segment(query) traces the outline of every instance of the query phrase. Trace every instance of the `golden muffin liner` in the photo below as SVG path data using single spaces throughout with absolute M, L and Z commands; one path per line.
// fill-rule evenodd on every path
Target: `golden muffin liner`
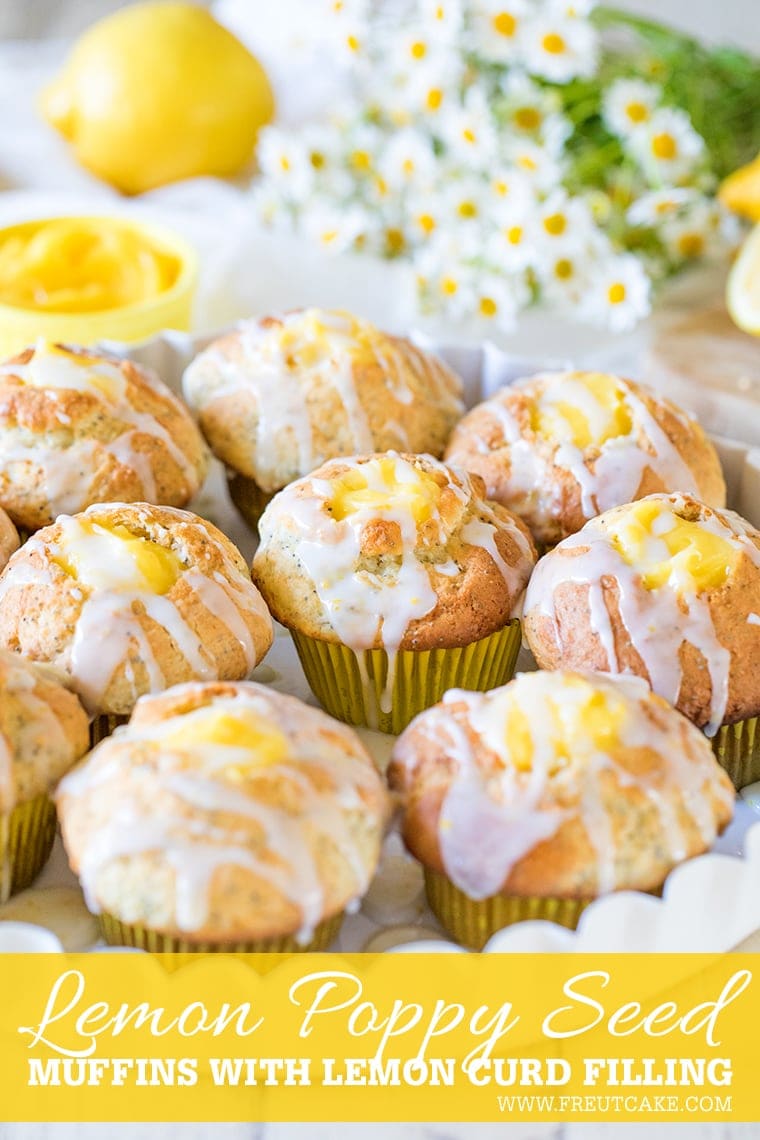
M 149 929 L 141 925 L 123 923 L 113 915 L 106 913 L 98 915 L 98 923 L 101 934 L 109 945 L 117 945 L 133 947 L 154 953 L 173 953 L 177 954 L 200 953 L 282 953 L 319 952 L 327 949 L 338 934 L 343 920 L 343 911 L 317 925 L 310 941 L 304 944 L 297 941 L 295 935 L 233 942 L 195 941 Z
M 474 950 L 481 950 L 493 934 L 510 924 L 530 920 L 544 920 L 556 923 L 575 930 L 583 910 L 594 900 L 550 897 L 497 895 L 479 900 L 471 899 L 445 876 L 424 867 L 425 888 L 429 905 L 443 927 L 457 942 Z
M 97 744 L 111 735 L 116 727 L 128 723 L 130 718 L 126 715 L 103 714 L 94 718 L 90 726 L 90 748 L 94 748 Z
M 722 726 L 711 741 L 714 752 L 718 761 L 728 774 L 737 790 L 760 779 L 760 715 L 728 725 Z
M 276 492 L 266 492 L 252 479 L 240 474 L 230 474 L 228 478 L 228 485 L 231 499 L 238 511 L 254 532 L 258 526 L 258 521 Z
M 306 636 L 291 628 L 291 632 L 305 675 L 314 694 L 331 716 L 353 725 L 362 725 L 395 735 L 400 733 L 418 713 L 440 701 L 446 691 L 453 688 L 486 691 L 506 683 L 512 678 L 521 643 L 520 621 L 514 620 L 502 629 L 467 646 L 418 651 L 402 650 L 398 652 L 389 712 L 382 707 L 388 672 L 388 655 L 384 649 L 354 651 L 343 645 L 330 643 Z
M 48 859 L 53 845 L 56 829 L 56 813 L 54 803 L 47 794 L 42 794 L 24 803 L 17 805 L 11 812 L 0 815 L 0 902 L 5 902 L 13 895 L 29 886 L 34 880 Z

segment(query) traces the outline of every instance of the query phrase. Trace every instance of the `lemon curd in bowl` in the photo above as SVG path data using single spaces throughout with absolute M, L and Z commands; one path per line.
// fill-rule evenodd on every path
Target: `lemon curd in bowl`
M 164 328 L 189 329 L 197 274 L 197 257 L 192 247 L 174 233 L 150 224 L 117 217 L 53 217 L 24 222 L 0 229 L 0 355 L 12 355 L 43 336 L 51 340 L 87 344 L 106 339 L 134 342 L 153 335 Z

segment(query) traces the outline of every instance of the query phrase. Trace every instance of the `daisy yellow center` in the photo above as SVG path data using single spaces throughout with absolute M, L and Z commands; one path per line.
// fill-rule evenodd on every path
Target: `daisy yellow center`
M 432 476 L 405 460 L 393 457 L 382 457 L 371 459 L 347 472 L 333 482 L 330 505 L 332 515 L 338 522 L 359 511 L 377 511 L 400 508 L 409 511 L 418 524 L 428 520 L 436 508 L 440 497 L 440 487 Z
M 546 232 L 552 236 L 561 236 L 565 231 L 567 227 L 567 219 L 562 213 L 555 213 L 544 218 L 543 224 Z
M 493 16 L 492 24 L 494 31 L 499 35 L 506 38 L 512 38 L 516 34 L 518 23 L 516 17 L 507 11 L 502 11 Z
M 124 524 L 105 525 L 84 517 L 71 520 L 65 525 L 54 560 L 69 576 L 90 589 L 163 595 L 168 593 L 181 574 L 184 567 L 175 553 L 150 540 L 134 534 Z
M 425 43 L 421 41 L 415 41 L 410 48 L 410 53 L 414 59 L 421 60 L 427 55 L 427 47 Z
M 700 256 L 704 253 L 705 245 L 705 241 L 703 235 L 696 233 L 688 233 L 681 235 L 678 241 L 678 247 L 680 254 L 686 258 L 695 258 Z
M 618 305 L 622 303 L 626 300 L 627 293 L 624 284 L 616 282 L 609 287 L 607 292 L 608 300 L 611 305 Z
M 439 88 L 433 88 L 428 91 L 426 98 L 426 105 L 429 110 L 433 111 L 437 111 L 440 107 L 443 101 L 443 91 Z
M 644 499 L 628 506 L 610 526 L 608 532 L 616 549 L 627 564 L 635 567 L 640 573 L 643 586 L 648 590 L 654 590 L 670 583 L 680 592 L 685 588 L 697 591 L 720 588 L 732 574 L 740 554 L 730 542 L 709 530 L 700 522 L 682 518 L 670 506 L 659 501 Z
M 542 47 L 548 54 L 557 55 L 563 54 L 566 49 L 566 42 L 560 34 L 553 32 L 544 36 L 542 40 Z
M 556 383 L 546 388 L 536 399 L 531 408 L 531 427 L 536 434 L 544 438 L 560 441 L 569 441 L 582 450 L 590 446 L 600 446 L 611 439 L 630 434 L 632 427 L 632 418 L 625 391 L 616 377 L 601 373 L 573 373 L 564 377 L 561 383 Z
M 474 202 L 467 200 L 460 202 L 458 209 L 458 213 L 461 217 L 471 219 L 478 216 L 478 210 L 477 206 Z
M 491 297 L 485 296 L 480 299 L 479 306 L 480 315 L 487 318 L 492 318 L 496 316 L 498 311 L 498 307 L 496 303 Z
M 403 252 L 406 247 L 406 240 L 403 231 L 394 227 L 386 229 L 386 245 L 389 252 L 393 255 L 397 255 Z
M 347 45 L 352 52 L 357 53 L 360 51 L 361 44 L 357 36 L 350 34 L 346 38 Z
M 520 129 L 529 131 L 537 129 L 541 123 L 541 114 L 536 108 L 528 107 L 524 107 L 516 110 L 513 117 L 516 124 Z
M 458 283 L 454 278 L 446 276 L 441 280 L 441 289 L 444 294 L 451 296 L 457 292 L 458 288 Z
M 523 228 L 517 225 L 508 228 L 506 231 L 506 236 L 509 243 L 513 245 L 518 245 L 521 243 L 523 236 Z
M 632 101 L 626 105 L 626 114 L 628 118 L 632 123 L 639 124 L 647 121 L 649 117 L 649 111 L 645 104 L 638 101 Z
M 422 213 L 418 218 L 418 223 L 420 227 L 425 233 L 429 234 L 435 229 L 436 225 L 435 219 L 432 215 Z
M 351 158 L 352 165 L 359 171 L 366 171 L 372 168 L 372 157 L 369 152 L 361 150 L 357 150 L 352 153 Z
M 663 160 L 672 160 L 677 156 L 678 150 L 676 141 L 672 135 L 666 132 L 663 132 L 654 136 L 652 140 L 652 152 L 656 158 Z
M 561 280 L 571 279 L 574 274 L 574 267 L 572 262 L 568 259 L 559 259 L 555 266 L 555 276 Z

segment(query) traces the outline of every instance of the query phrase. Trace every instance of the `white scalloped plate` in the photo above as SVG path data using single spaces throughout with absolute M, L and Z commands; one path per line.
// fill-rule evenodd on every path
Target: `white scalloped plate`
M 732 823 L 710 853 L 691 860 L 669 875 L 662 899 L 635 892 L 621 892 L 602 898 L 587 908 L 575 933 L 548 922 L 522 922 L 495 934 L 484 949 L 488 952 L 622 951 L 723 952 L 760 928 L 760 798 L 745 788 Z M 362 909 L 347 918 L 333 949 L 351 951 L 376 948 L 401 952 L 466 952 L 445 938 L 425 902 L 421 870 L 404 852 L 397 832 L 387 838 L 379 872 Z M 508 355 L 490 344 L 476 347 L 435 343 L 420 335 L 416 340 L 441 354 L 464 378 L 468 406 L 474 404 L 498 388 L 532 372 L 565 365 L 562 361 L 532 360 Z M 758 407 L 752 404 L 746 442 L 716 439 L 726 473 L 731 505 L 760 527 L 760 447 L 760 436 L 752 437 Z M 197 351 L 212 338 L 169 332 L 127 351 L 132 358 L 155 369 L 174 390 L 179 392 L 182 372 Z M 192 507 L 221 527 L 250 559 L 256 540 L 229 502 L 222 467 L 217 463 Z M 272 650 L 254 675 L 256 679 L 315 704 L 288 634 L 279 627 Z M 45 925 L 44 898 L 39 889 L 76 885 L 58 840 L 51 859 L 31 893 L 30 905 L 40 905 L 40 925 Z M 365 729 L 359 731 L 381 768 L 386 764 L 394 739 Z M 84 949 L 86 933 L 67 941 L 65 916 L 54 928 L 67 949 Z M 529 655 L 523 651 L 517 668 L 535 668 Z M 80 912 L 72 926 L 84 932 Z

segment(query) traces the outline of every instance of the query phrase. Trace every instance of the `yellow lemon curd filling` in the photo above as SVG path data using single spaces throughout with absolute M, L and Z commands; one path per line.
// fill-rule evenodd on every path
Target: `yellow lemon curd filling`
M 161 738 L 162 744 L 182 751 L 215 748 L 233 748 L 248 754 L 243 758 L 235 757 L 233 762 L 218 769 L 217 773 L 235 781 L 244 780 L 251 770 L 281 761 L 289 754 L 288 740 L 280 729 L 252 709 L 229 710 L 211 707 L 192 714 L 177 728 L 172 728 Z
M 371 324 L 341 310 L 332 311 L 316 309 L 308 309 L 286 318 L 284 324 L 275 330 L 274 343 L 289 368 L 308 368 L 317 366 L 337 351 L 347 351 L 354 359 L 368 355 L 381 336 L 380 332 Z
M 126 382 L 117 365 L 109 361 L 96 359 L 69 351 L 65 346 L 40 338 L 36 343 L 32 359 L 26 364 L 12 369 L 13 374 L 26 385 L 33 387 L 99 392 L 112 400 L 122 399 L 126 388 Z
M 120 308 L 153 298 L 173 287 L 180 273 L 181 263 L 177 256 L 161 248 L 137 228 L 106 219 L 71 218 L 42 220 L 35 224 L 15 227 L 0 239 L 0 304 L 48 313 L 65 314 L 96 313 Z
M 183 571 L 183 564 L 173 552 L 150 540 L 133 534 L 123 525 L 108 526 L 83 518 L 69 521 L 59 544 L 60 553 L 53 559 L 69 576 L 91 589 L 164 595 L 170 590 Z
M 552 751 L 549 764 L 550 773 L 565 766 L 575 758 L 582 758 L 595 753 L 608 753 L 619 744 L 622 731 L 629 714 L 624 702 L 615 695 L 599 690 L 581 677 L 564 677 L 556 697 L 541 693 L 539 703 L 533 702 L 529 711 L 520 704 L 516 689 L 513 693 L 506 712 L 505 727 L 505 743 L 512 767 L 521 772 L 530 772 L 536 762 L 538 727 L 542 741 L 548 736 Z
M 610 439 L 630 434 L 633 424 L 631 411 L 626 400 L 626 389 L 615 376 L 601 373 L 570 373 L 560 383 L 548 388 L 534 401 L 530 410 L 531 430 L 542 438 L 572 443 L 581 450 L 591 446 L 600 446 Z
M 427 521 L 435 510 L 440 498 L 441 488 L 432 476 L 403 459 L 392 457 L 382 457 L 372 459 L 349 471 L 334 481 L 329 505 L 334 518 L 339 521 L 359 511 L 398 509 L 409 511 L 417 524 Z
M 680 518 L 669 503 L 644 499 L 628 506 L 608 529 L 616 549 L 627 564 L 640 570 L 642 585 L 650 591 L 668 584 L 697 592 L 721 587 L 733 572 L 739 557 L 739 551 L 727 540 L 707 529 L 699 522 Z

